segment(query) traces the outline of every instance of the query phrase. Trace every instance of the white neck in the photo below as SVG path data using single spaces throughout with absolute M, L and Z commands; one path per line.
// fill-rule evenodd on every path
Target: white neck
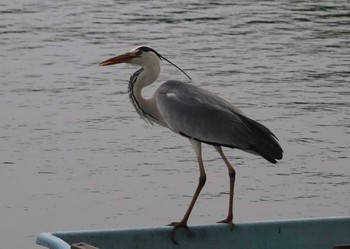
M 160 59 L 154 54 L 150 52 L 149 56 L 143 58 L 136 64 L 142 66 L 142 71 L 138 75 L 135 82 L 129 87 L 132 87 L 132 92 L 133 98 L 131 96 L 131 101 L 134 97 L 137 103 L 133 103 L 136 109 L 140 116 L 147 119 L 151 121 L 156 121 L 149 118 L 146 114 L 147 114 L 158 120 L 160 119 L 159 113 L 156 107 L 156 104 L 154 98 L 145 99 L 142 95 L 142 89 L 156 81 L 160 73 Z M 142 110 L 138 110 L 139 107 Z
M 158 62 L 156 63 L 152 63 L 144 65 L 142 66 L 143 70 L 138 76 L 136 81 L 134 85 L 134 93 L 136 94 L 138 91 L 141 95 L 141 89 L 151 84 L 156 81 L 159 76 L 160 72 L 160 63 Z

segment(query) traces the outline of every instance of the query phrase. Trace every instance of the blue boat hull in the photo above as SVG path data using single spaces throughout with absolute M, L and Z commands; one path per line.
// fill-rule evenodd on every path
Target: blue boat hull
M 223 224 L 192 226 L 193 236 L 187 237 L 182 229 L 178 230 L 175 238 L 179 245 L 174 244 L 170 239 L 171 227 L 140 228 L 130 229 L 101 230 L 45 233 L 39 234 L 37 238 L 37 244 L 53 249 L 70 249 L 70 245 L 74 243 L 83 242 L 90 244 L 101 249 L 120 249 L 153 248 L 151 249 L 170 248 L 213 249 L 320 249 L 330 249 L 337 245 L 350 244 L 350 217 L 334 217 L 330 218 L 294 220 L 253 222 L 236 224 L 232 231 L 228 225 Z

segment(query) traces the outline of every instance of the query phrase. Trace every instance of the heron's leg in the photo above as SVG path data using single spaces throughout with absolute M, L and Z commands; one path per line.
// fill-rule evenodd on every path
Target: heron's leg
M 189 237 L 192 233 L 191 230 L 188 228 L 187 223 L 188 220 L 192 210 L 199 195 L 206 181 L 206 174 L 204 168 L 201 152 L 201 143 L 198 141 L 190 139 L 190 143 L 191 142 L 196 153 L 199 166 L 200 173 L 199 182 L 197 188 L 190 204 L 185 214 L 180 222 L 173 222 L 168 225 L 170 226 L 174 226 L 171 236 L 172 241 L 176 244 L 178 244 L 177 243 L 174 238 L 175 233 L 177 229 L 182 228 L 186 229 L 186 233 Z
M 220 146 L 215 146 L 216 151 L 217 150 L 224 161 L 228 169 L 228 172 L 230 180 L 230 187 L 229 202 L 229 206 L 227 218 L 223 220 L 218 222 L 219 223 L 226 223 L 231 225 L 231 230 L 234 226 L 233 219 L 233 204 L 234 188 L 236 172 L 235 171 L 224 154 Z

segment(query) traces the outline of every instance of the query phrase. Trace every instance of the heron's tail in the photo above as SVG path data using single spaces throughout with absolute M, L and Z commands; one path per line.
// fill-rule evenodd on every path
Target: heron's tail
M 261 156 L 271 163 L 275 163 L 283 157 L 283 151 L 280 145 L 279 145 L 277 137 L 267 128 L 263 125 L 242 115 L 242 119 L 243 121 L 251 131 L 252 136 L 252 142 L 251 147 L 253 151 L 257 154 Z

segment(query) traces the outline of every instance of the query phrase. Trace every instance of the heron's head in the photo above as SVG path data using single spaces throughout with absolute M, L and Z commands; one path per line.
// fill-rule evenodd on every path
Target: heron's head
M 137 65 L 143 67 L 152 67 L 157 68 L 158 71 L 160 68 L 160 62 L 163 58 L 165 60 L 178 69 L 183 73 L 191 80 L 190 76 L 187 75 L 183 70 L 150 47 L 144 46 L 139 46 L 123 54 L 114 57 L 100 63 L 99 65 L 102 66 L 106 66 L 115 64 L 126 63 Z
M 144 67 L 146 65 L 151 63 L 155 63 L 159 64 L 162 57 L 160 54 L 153 49 L 145 46 L 139 46 L 123 54 L 114 57 L 100 63 L 101 66 L 106 66 L 115 64 L 126 63 L 132 64 Z

